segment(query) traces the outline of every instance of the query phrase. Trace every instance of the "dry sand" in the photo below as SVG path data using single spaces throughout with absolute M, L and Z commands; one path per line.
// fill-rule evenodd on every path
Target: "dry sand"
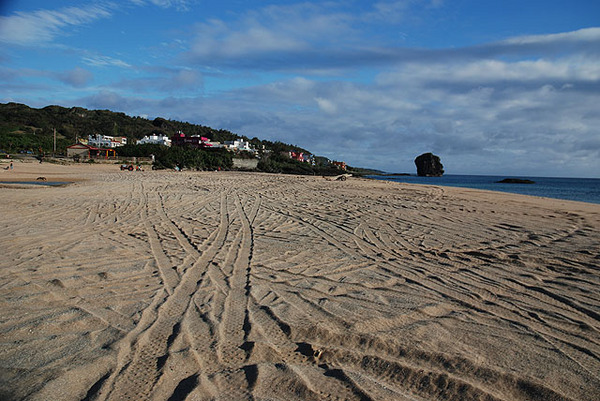
M 0 400 L 458 400 L 600 400 L 600 205 L 463 189 L 417 186 L 352 178 L 342 182 L 313 177 L 218 172 L 120 172 L 117 165 L 85 166 L 16 163 L 14 171 L 0 171 L 0 179 L 28 180 L 44 175 L 50 181 L 80 180 L 66 187 L 0 187 Z

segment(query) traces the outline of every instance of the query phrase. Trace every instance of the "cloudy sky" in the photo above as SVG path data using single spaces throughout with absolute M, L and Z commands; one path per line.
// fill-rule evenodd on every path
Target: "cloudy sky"
M 440 156 L 448 174 L 600 177 L 600 1 L 588 0 L 384 0 L 380 1 L 156 0 L 0 0 L 0 103 L 19 102 L 37 108 L 52 104 L 111 110 L 148 118 L 163 117 L 227 129 L 246 136 L 292 143 L 321 155 L 357 166 L 376 168 L 391 172 L 415 172 L 414 157 L 429 150 Z

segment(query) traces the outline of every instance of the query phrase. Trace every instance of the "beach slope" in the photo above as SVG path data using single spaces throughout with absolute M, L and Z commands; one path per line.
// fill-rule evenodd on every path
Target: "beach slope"
M 0 190 L 0 400 L 472 400 L 596 400 L 600 398 L 600 205 L 455 188 L 411 185 L 351 178 L 342 182 L 322 178 L 227 172 L 119 171 L 117 165 L 75 166 L 17 163 L 13 171 L 2 171 L 1 180 L 26 181 L 42 176 L 73 184 L 57 187 L 6 184 Z

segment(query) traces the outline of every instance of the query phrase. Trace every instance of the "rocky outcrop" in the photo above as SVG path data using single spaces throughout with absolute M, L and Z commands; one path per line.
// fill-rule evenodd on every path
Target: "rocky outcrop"
M 419 156 L 415 159 L 415 163 L 417 168 L 417 176 L 425 176 L 438 177 L 443 175 L 444 171 L 439 157 L 430 153 L 426 153 Z
M 504 179 L 496 182 L 499 183 L 518 184 L 534 184 L 535 182 L 531 180 L 527 179 L 511 178 L 506 178 Z

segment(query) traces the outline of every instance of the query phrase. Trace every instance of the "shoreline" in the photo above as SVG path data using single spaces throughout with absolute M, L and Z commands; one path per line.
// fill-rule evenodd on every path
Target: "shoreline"
M 79 163 L 71 163 L 62 164 L 47 162 L 41 164 L 36 161 L 21 161 L 15 164 L 15 170 L 0 171 L 0 181 L 14 182 L 19 181 L 29 181 L 34 182 L 39 176 L 45 176 L 48 181 L 61 181 L 72 183 L 86 180 L 81 174 L 94 174 L 98 172 L 118 172 L 120 163 L 99 163 L 95 164 Z M 401 173 L 403 174 L 353 177 L 356 179 L 360 178 L 368 180 L 393 182 L 410 185 L 438 186 L 444 188 L 455 188 L 503 194 L 507 193 L 522 196 L 529 196 L 533 198 L 585 203 L 599 205 L 600 201 L 588 201 L 514 192 L 498 189 L 478 188 L 453 185 L 446 185 L 434 182 L 428 183 L 417 183 L 374 178 L 385 176 L 403 178 L 401 177 L 422 178 L 415 175 Z M 541 177 L 527 176 L 534 179 L 599 180 L 598 178 Z M 490 184 L 496 178 L 505 176 L 483 175 L 455 175 L 449 174 L 445 177 L 490 177 Z M 273 174 L 273 173 L 241 171 L 232 171 L 229 173 L 248 174 Z M 165 173 L 169 174 L 177 172 L 169 170 L 154 170 L 148 169 L 144 172 Z M 193 171 L 189 170 L 180 173 L 195 174 L 214 173 L 210 171 Z M 14 187 L 14 184 L 4 184 L 0 183 L 0 187 Z M 317 177 L 306 175 L 288 175 L 293 177 Z M 6 164 L 4 159 L 0 164 L 2 168 Z M 443 177 L 427 177 L 433 180 Z M 288 174 L 274 174 L 279 176 Z M 141 172 L 128 172 L 137 174 Z M 17 171 L 17 166 L 22 166 Z
M 450 188 L 467 188 L 504 193 L 508 193 L 545 198 L 557 199 L 587 203 L 600 204 L 600 192 L 590 192 L 596 187 L 600 187 L 600 179 L 594 178 L 571 178 L 549 177 L 522 177 L 535 181 L 534 183 L 526 186 L 512 183 L 501 183 L 497 180 L 506 179 L 506 176 L 482 175 L 445 175 L 441 177 L 431 177 L 432 182 L 427 182 L 430 177 L 418 177 L 412 174 L 408 179 L 404 176 L 372 176 L 367 178 L 419 185 L 437 185 Z M 434 182 L 439 178 L 441 182 Z M 589 183 L 587 187 L 583 183 Z

